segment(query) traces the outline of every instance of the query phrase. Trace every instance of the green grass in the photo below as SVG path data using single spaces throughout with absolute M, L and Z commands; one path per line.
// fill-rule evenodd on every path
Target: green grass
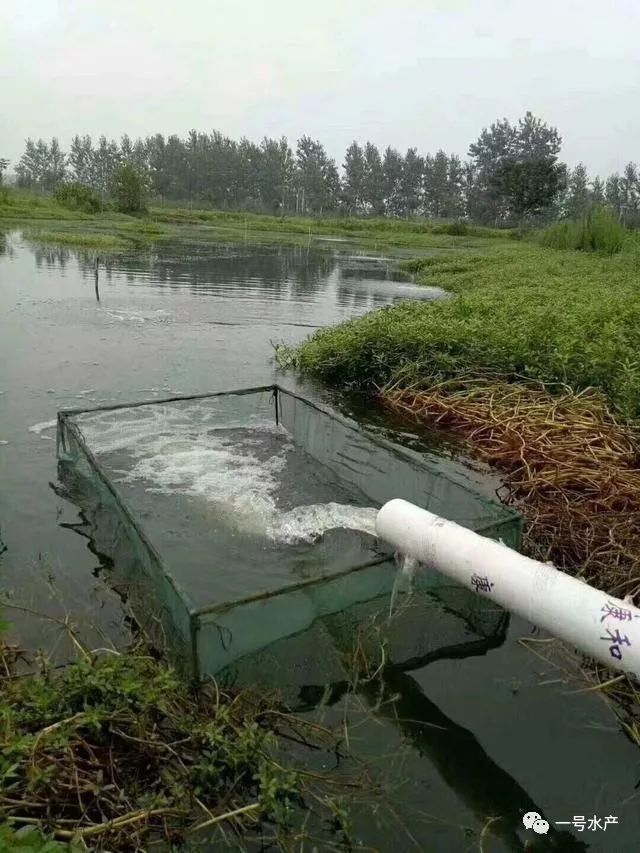
M 600 252 L 604 254 L 614 254 L 620 251 L 630 237 L 629 233 L 620 222 L 612 211 L 605 207 L 594 207 L 588 214 L 579 220 L 565 220 L 554 223 L 536 236 L 542 246 L 560 249 L 569 249 Z
M 293 353 L 293 362 L 306 373 L 334 383 L 366 387 L 387 382 L 401 374 L 406 382 L 427 378 L 453 378 L 470 372 L 526 375 L 549 383 L 565 382 L 577 389 L 593 386 L 603 391 L 618 410 L 631 418 L 640 416 L 640 292 L 639 288 L 640 240 L 629 240 L 624 251 L 610 257 L 549 249 L 516 242 L 491 245 L 483 254 L 427 258 L 404 265 L 424 284 L 442 286 L 456 297 L 435 303 L 403 303 L 315 333 Z
M 93 248 L 105 250 L 119 250 L 130 248 L 134 245 L 132 241 L 115 235 L 78 231 L 53 231 L 30 228 L 24 234 L 26 239 L 34 242 L 83 248 Z
M 59 204 L 51 197 L 5 187 L 0 187 L 0 221 L 10 222 L 15 221 L 47 219 L 72 220 L 80 219 L 87 216 L 81 212 L 68 209 Z
M 204 225 L 243 234 L 266 234 L 271 239 L 298 237 L 303 241 L 334 237 L 369 245 L 394 248 L 428 248 L 447 249 L 455 247 L 479 247 L 486 239 L 503 239 L 512 236 L 510 232 L 453 222 L 447 223 L 418 220 L 398 220 L 383 218 L 338 218 L 278 217 L 249 213 L 191 209 L 172 207 L 151 207 L 148 214 L 154 221 L 175 225 Z
M 38 223 L 40 240 L 83 247 L 93 245 L 89 236 L 99 234 L 110 236 L 133 246 L 163 241 L 182 241 L 187 244 L 225 241 L 232 242 L 247 240 L 256 243 L 283 243 L 291 245 L 324 245 L 327 240 L 337 239 L 346 245 L 354 245 L 381 250 L 408 250 L 414 256 L 435 251 L 448 251 L 452 249 L 479 250 L 485 243 L 503 240 L 509 233 L 466 224 L 382 219 L 316 219 L 297 217 L 278 217 L 245 213 L 194 209 L 169 206 L 150 206 L 145 215 L 127 216 L 110 209 L 94 214 L 69 209 L 50 198 L 5 187 L 0 193 L 0 227 L 17 227 Z
M 425 284 L 439 285 L 456 294 L 456 298 L 437 304 L 403 304 L 318 333 L 298 350 L 294 359 L 304 371 L 334 382 L 364 386 L 385 381 L 403 371 L 409 376 L 456 376 L 462 371 L 493 371 L 524 374 L 548 382 L 566 382 L 578 389 L 592 385 L 604 391 L 612 403 L 626 415 L 640 415 L 640 299 L 638 289 L 640 238 L 622 229 L 622 244 L 620 225 L 598 208 L 573 233 L 571 223 L 559 223 L 534 238 L 547 245 L 509 239 L 514 234 L 474 226 L 384 219 L 305 219 L 169 207 L 151 207 L 146 216 L 134 217 L 110 211 L 92 215 L 67 210 L 50 198 L 5 189 L 0 192 L 0 227 L 31 225 L 30 238 L 46 242 L 105 250 L 133 249 L 154 243 L 172 241 L 186 245 L 225 241 L 280 242 L 296 245 L 336 238 L 350 245 L 410 253 L 418 259 L 405 265 Z M 592 252 L 556 251 L 566 240 L 574 247 L 596 249 Z
M 342 234 L 349 235 L 438 234 L 487 238 L 500 238 L 509 236 L 512 232 L 456 222 L 432 222 L 424 220 L 406 220 L 386 218 L 358 218 L 336 217 L 319 218 L 286 216 L 280 217 L 249 213 L 157 206 L 150 209 L 151 215 L 159 221 L 175 223 L 186 222 L 207 222 L 211 223 L 245 225 L 254 230 L 284 231 L 306 234 L 310 231 L 314 233 Z

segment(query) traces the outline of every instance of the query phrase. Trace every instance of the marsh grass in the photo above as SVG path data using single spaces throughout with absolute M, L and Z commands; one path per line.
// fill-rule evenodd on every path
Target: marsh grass
M 69 209 L 82 211 L 91 214 L 101 212 L 103 208 L 103 203 L 99 195 L 89 187 L 77 182 L 66 182 L 59 185 L 54 194 L 54 198 L 57 203 Z
M 0 187 L 0 221 L 30 220 L 47 219 L 71 220 L 84 218 L 87 214 L 66 208 L 55 201 L 53 197 L 18 190 L 8 187 Z
M 337 384 L 369 389 L 399 378 L 409 387 L 414 381 L 451 379 L 467 373 L 523 377 L 549 383 L 563 383 L 579 391 L 592 386 L 602 392 L 611 406 L 624 417 L 640 416 L 640 293 L 638 286 L 640 247 L 634 243 L 612 256 L 546 249 L 519 242 L 493 245 L 482 254 L 447 255 L 424 258 L 403 265 L 423 284 L 443 287 L 456 298 L 432 302 L 404 302 L 316 332 L 292 353 L 282 350 L 288 361 L 304 372 Z
M 557 249 L 567 249 L 614 254 L 620 251 L 629 235 L 627 231 L 613 212 L 609 208 L 602 206 L 594 206 L 585 216 L 578 220 L 564 220 L 556 222 L 540 232 L 536 237 L 539 243 L 544 246 Z
M 455 221 L 449 222 L 418 219 L 410 220 L 381 217 L 364 218 L 358 217 L 325 217 L 318 218 L 291 216 L 271 216 L 240 212 L 172 207 L 162 207 L 152 206 L 152 214 L 158 221 L 169 222 L 204 222 L 234 225 L 245 225 L 252 230 L 285 231 L 307 234 L 321 233 L 370 236 L 375 235 L 411 234 L 415 235 L 442 234 L 453 236 L 499 239 L 509 237 L 512 232 Z
M 152 205 L 146 212 L 133 216 L 120 213 L 108 206 L 101 212 L 92 214 L 81 209 L 70 209 L 53 198 L 5 187 L 0 193 L 0 224 L 19 225 L 38 221 L 43 223 L 42 237 L 69 232 L 65 239 L 69 246 L 77 229 L 135 243 L 136 238 L 150 243 L 164 240 L 181 241 L 185 243 L 227 242 L 282 243 L 290 245 L 325 246 L 328 241 L 337 240 L 346 247 L 355 246 L 377 249 L 410 249 L 416 256 L 432 250 L 479 249 L 487 242 L 494 243 L 508 236 L 508 232 L 455 222 L 432 222 L 416 220 L 281 217 L 247 213 Z

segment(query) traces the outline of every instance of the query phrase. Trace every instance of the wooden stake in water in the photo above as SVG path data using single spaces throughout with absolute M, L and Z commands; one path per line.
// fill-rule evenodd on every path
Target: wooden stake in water
M 96 299 L 99 303 L 100 300 L 99 289 L 99 262 L 100 260 L 98 255 L 96 255 L 95 260 L 94 276 L 95 286 L 95 291 Z

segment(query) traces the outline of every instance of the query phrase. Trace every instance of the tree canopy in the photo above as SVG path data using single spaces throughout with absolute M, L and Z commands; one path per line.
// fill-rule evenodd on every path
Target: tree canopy
M 640 169 L 630 162 L 621 175 L 590 179 L 583 163 L 570 170 L 558 159 L 562 141 L 558 130 L 528 112 L 514 124 L 503 118 L 484 129 L 469 148 L 467 161 L 443 150 L 422 154 L 415 146 L 403 153 L 390 146 L 382 151 L 374 142 L 354 140 L 346 150 L 340 170 L 321 142 L 303 134 L 293 150 L 286 138 L 264 138 L 257 144 L 245 138 L 236 141 L 215 130 L 209 133 L 192 130 L 184 137 L 158 134 L 135 140 L 125 134 L 120 140 L 74 135 L 66 155 L 56 140 L 28 140 L 15 172 L 19 185 L 50 193 L 61 183 L 72 182 L 91 188 L 103 202 L 111 199 L 122 205 L 123 181 L 133 190 L 134 174 L 140 178 L 143 193 L 156 200 L 172 200 L 222 208 L 281 214 L 416 217 L 453 220 L 462 219 L 499 226 L 582 215 L 593 202 L 606 203 L 626 224 L 640 224 Z

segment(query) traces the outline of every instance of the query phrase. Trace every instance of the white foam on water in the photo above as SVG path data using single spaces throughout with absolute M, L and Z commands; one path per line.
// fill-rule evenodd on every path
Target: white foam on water
M 125 483 L 143 482 L 148 491 L 168 494 L 177 493 L 203 499 L 212 506 L 217 517 L 239 531 L 264 536 L 281 545 L 314 541 L 331 528 L 357 529 L 375 536 L 376 509 L 334 503 L 303 505 L 288 511 L 277 509 L 276 496 L 289 453 L 295 448 L 288 438 L 266 459 L 257 456 L 269 436 L 286 436 L 283 430 L 271 422 L 254 419 L 248 427 L 246 418 L 236 423 L 226 420 L 218 427 L 211 422 L 215 417 L 215 410 L 197 405 L 141 408 L 80 415 L 77 419 L 90 447 L 98 454 L 126 451 L 135 463 L 118 480 Z M 244 428 L 242 437 L 229 436 L 227 429 Z
M 105 315 L 123 322 L 128 321 L 142 324 L 146 322 L 167 322 L 173 317 L 170 312 L 163 309 L 158 309 L 146 311 L 137 311 L 113 308 L 108 310 L 104 308 L 103 312 Z
M 254 438 L 248 437 L 239 442 L 211 433 L 199 436 L 198 441 L 160 438 L 146 446 L 147 452 L 119 482 L 143 481 L 150 484 L 148 491 L 170 494 L 179 493 L 203 499 L 211 506 L 217 517 L 240 532 L 262 536 L 278 544 L 292 544 L 315 541 L 327 531 L 336 528 L 359 530 L 374 535 L 377 510 L 332 502 L 299 506 L 289 511 L 279 510 L 275 497 L 286 465 L 287 454 L 295 448 L 288 441 L 267 459 L 259 459 L 252 450 L 261 445 L 262 430 L 255 430 L 259 435 Z
M 378 510 L 372 507 L 364 507 L 328 502 L 329 503 L 299 506 L 287 512 L 278 514 L 267 532 L 275 541 L 285 544 L 294 544 L 298 542 L 312 542 L 331 529 L 342 528 L 360 531 L 375 536 L 375 521 Z
M 54 420 L 38 423 L 29 427 L 28 431 L 37 435 L 41 438 L 51 440 L 52 438 L 51 436 L 43 435 L 43 432 L 56 427 L 58 421 Z
M 162 437 L 166 440 L 188 438 L 194 445 L 212 430 L 251 427 L 259 427 L 265 431 L 282 432 L 273 422 L 262 419 L 245 419 L 232 421 L 226 412 L 222 414 L 213 406 L 195 403 L 188 405 L 158 404 L 99 412 L 89 412 L 78 415 L 75 419 L 92 451 L 97 454 L 106 454 L 124 450 L 136 459 L 153 453 L 153 442 Z
M 142 483 L 147 491 L 165 494 L 183 494 L 206 501 L 215 517 L 239 532 L 261 536 L 283 545 L 314 541 L 330 529 L 343 528 L 358 530 L 375 536 L 376 509 L 332 502 L 299 506 L 287 511 L 278 508 L 276 498 L 287 463 L 287 455 L 295 449 L 287 433 L 272 422 L 257 416 L 231 421 L 225 412 L 222 418 L 214 406 L 195 403 L 190 405 L 155 405 L 79 415 L 76 419 L 91 449 L 98 455 L 125 451 L 133 463 L 126 471 L 120 471 L 119 483 Z M 275 436 L 281 439 L 273 453 L 265 459 L 265 440 Z M 242 435 L 228 434 L 230 429 L 242 429 Z
M 277 511 L 274 494 L 280 483 L 278 476 L 286 466 L 286 451 L 292 447 L 287 443 L 266 460 L 259 460 L 243 442 L 232 442 L 228 437 L 218 435 L 214 432 L 198 436 L 197 440 L 160 437 L 146 443 L 144 454 L 120 482 L 144 481 L 151 484 L 147 490 L 168 494 L 178 493 L 204 499 L 235 528 L 258 534 L 266 534 Z

